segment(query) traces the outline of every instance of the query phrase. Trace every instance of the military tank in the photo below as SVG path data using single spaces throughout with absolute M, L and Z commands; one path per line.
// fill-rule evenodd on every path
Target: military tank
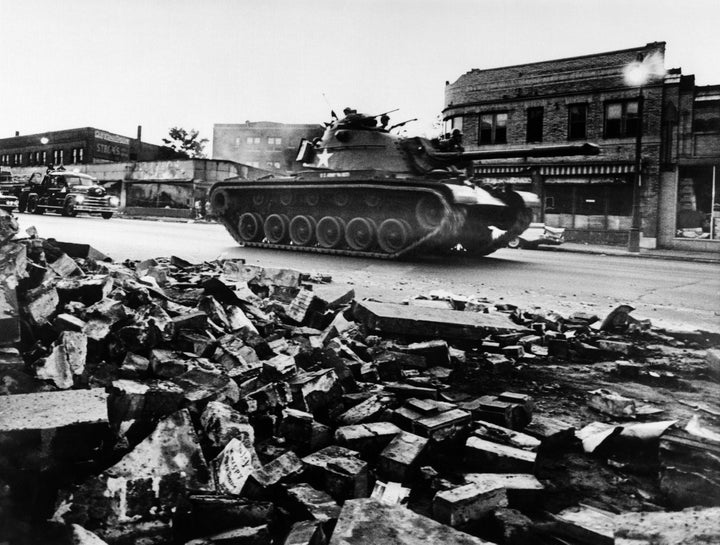
M 462 169 L 479 159 L 596 155 L 600 149 L 591 143 L 515 150 L 464 151 L 458 130 L 444 140 L 400 136 L 390 131 L 402 124 L 388 127 L 389 117 L 385 114 L 370 116 L 346 108 L 344 117 L 328 122 L 322 138 L 301 143 L 297 154 L 304 170 L 287 176 L 270 176 L 253 181 L 233 179 L 217 182 L 212 186 L 209 199 L 213 212 L 236 241 L 245 246 L 387 258 L 394 258 L 413 253 L 442 253 L 454 248 L 478 255 L 484 255 L 504 246 L 526 229 L 532 218 L 531 206 L 538 201 L 534 194 L 502 188 L 484 187 L 481 180 L 470 180 Z

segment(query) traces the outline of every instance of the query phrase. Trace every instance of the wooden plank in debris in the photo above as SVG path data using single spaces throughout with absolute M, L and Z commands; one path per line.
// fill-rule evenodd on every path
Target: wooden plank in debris
M 478 340 L 489 334 L 501 334 L 527 331 L 525 328 L 514 323 L 504 314 L 469 313 L 444 309 L 420 308 L 404 305 L 364 301 L 356 305 L 354 312 L 355 318 L 361 321 L 367 329 L 386 333 L 403 334 L 424 337 L 449 339 Z

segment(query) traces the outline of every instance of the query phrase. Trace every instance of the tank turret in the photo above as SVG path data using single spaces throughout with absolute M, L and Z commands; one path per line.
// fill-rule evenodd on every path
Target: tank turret
M 422 137 L 403 137 L 392 133 L 382 124 L 377 124 L 377 116 L 351 113 L 344 118 L 334 121 L 327 126 L 323 137 L 315 142 L 303 141 L 297 158 L 305 168 L 348 171 L 357 170 L 378 170 L 402 176 L 423 175 L 446 168 L 452 175 L 457 173 L 452 167 L 465 168 L 476 160 L 510 158 L 528 158 L 582 155 L 598 155 L 599 147 L 593 144 L 565 145 L 485 151 L 465 151 L 462 145 L 462 135 L 457 129 L 443 138 L 430 140 Z
M 527 228 L 532 218 L 531 206 L 537 203 L 537 197 L 530 193 L 484 187 L 481 180 L 472 180 L 464 171 L 473 161 L 486 159 L 597 155 L 600 148 L 591 144 L 485 151 L 464 151 L 459 131 L 440 139 L 400 136 L 390 132 L 405 123 L 389 126 L 388 115 L 368 116 L 347 108 L 344 117 L 328 123 L 322 137 L 312 141 L 304 140 L 299 147 L 297 160 L 301 166 L 296 174 L 252 181 L 232 179 L 216 183 L 211 190 L 210 201 L 214 212 L 234 238 L 243 245 L 354 255 L 397 257 L 412 252 L 433 253 L 455 248 L 482 255 L 504 246 Z

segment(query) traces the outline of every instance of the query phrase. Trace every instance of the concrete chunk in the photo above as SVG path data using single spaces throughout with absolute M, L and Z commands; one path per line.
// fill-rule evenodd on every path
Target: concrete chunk
M 527 330 L 513 322 L 506 315 L 475 313 L 441 309 L 424 308 L 420 311 L 410 306 L 387 303 L 380 303 L 364 301 L 356 305 L 354 310 L 355 318 L 362 322 L 368 330 L 387 333 L 406 334 L 410 332 L 417 336 L 464 340 L 478 340 L 492 333 L 508 333 Z
M 345 502 L 339 519 L 332 536 L 329 545 L 415 545 L 424 544 L 461 545 L 492 545 L 491 543 L 457 530 L 416 513 L 402 506 L 384 504 L 372 499 L 358 499 Z
M 466 483 L 482 483 L 486 486 L 496 486 L 504 488 L 506 491 L 509 507 L 530 508 L 540 500 L 541 494 L 545 487 L 534 475 L 530 474 L 516 473 L 512 474 L 506 473 L 469 473 L 464 475 L 464 479 Z
M 103 539 L 108 533 L 116 537 L 133 533 L 137 525 L 171 516 L 179 499 L 187 494 L 188 489 L 212 491 L 213 487 L 209 479 L 209 471 L 201 450 L 188 411 L 179 411 L 159 422 L 153 433 L 139 444 L 116 464 L 97 477 L 92 477 L 75 489 L 63 492 L 53 520 L 67 524 L 78 523 L 95 532 Z
M 373 422 L 363 424 L 344 426 L 338 428 L 335 433 L 335 440 L 340 445 L 359 452 L 364 455 L 370 455 L 382 451 L 402 430 L 394 424 L 387 422 Z
M 247 416 L 242 414 L 225 403 L 216 401 L 211 401 L 207 405 L 200 418 L 200 422 L 205 434 L 205 436 L 212 446 L 216 448 L 223 448 L 231 439 L 235 438 L 241 441 L 243 445 L 250 449 L 254 444 L 254 429 L 249 423 Z
M 378 465 L 378 471 L 389 480 L 403 482 L 410 476 L 411 470 L 417 466 L 420 457 L 428 443 L 429 439 L 407 432 L 402 432 L 395 437 L 381 453 Z
M 299 484 L 288 488 L 287 494 L 291 501 L 291 508 L 293 512 L 297 512 L 301 518 L 305 518 L 309 517 L 317 521 L 322 522 L 333 521 L 337 519 L 340 513 L 340 506 L 334 501 L 330 495 L 323 491 L 316 489 L 309 485 L 304 483 Z
M 0 396 L 0 433 L 11 431 L 30 430 L 45 430 L 56 429 L 78 424 L 108 423 L 106 402 L 107 394 L 100 388 L 88 390 L 72 390 L 61 392 L 46 392 L 30 394 L 21 394 L 9 396 Z
M 438 492 L 433 499 L 433 515 L 435 519 L 454 527 L 462 526 L 471 521 L 482 519 L 495 509 L 508 506 L 508 502 L 504 487 L 496 483 L 485 481 L 479 481 L 444 491 Z
M 53 345 L 53 349 L 50 355 L 35 362 L 35 371 L 37 378 L 44 380 L 51 380 L 58 388 L 67 389 L 73 387 L 75 377 L 80 375 L 84 372 L 87 355 L 87 338 L 83 333 L 74 331 L 64 331 Z
M 698 508 L 691 508 L 674 512 L 642 512 L 621 514 L 615 517 L 614 544 L 619 545 L 701 545 L 712 543 L 720 543 L 720 507 L 706 509 Z
M 487 441 L 475 436 L 470 436 L 466 442 L 465 451 L 465 459 L 469 466 L 487 472 L 505 472 L 532 473 L 534 468 L 536 454 L 531 452 Z
M 307 465 L 310 477 L 332 496 L 337 500 L 366 496 L 368 488 L 368 465 L 359 458 L 359 453 L 339 446 L 330 446 L 307 456 L 301 460 Z
M 441 441 L 452 438 L 459 434 L 470 424 L 472 417 L 471 413 L 458 409 L 453 409 L 438 414 L 425 417 L 420 419 L 415 422 L 414 431 L 419 435 L 430 438 L 435 441 Z

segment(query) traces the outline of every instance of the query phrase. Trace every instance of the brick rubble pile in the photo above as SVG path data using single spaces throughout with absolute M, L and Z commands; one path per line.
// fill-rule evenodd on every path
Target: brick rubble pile
M 632 307 L 621 306 L 604 319 L 585 313 L 570 315 L 446 294 L 415 298 L 405 305 L 356 300 L 354 291 L 332 284 L 330 277 L 247 265 L 238 259 L 192 264 L 176 257 L 116 264 L 91 247 L 39 238 L 33 231 L 21 239 L 11 216 L 1 215 L 0 230 L 0 543 L 129 543 L 337 545 L 343 544 L 704 543 L 720 539 L 720 438 L 712 424 L 720 415 L 708 403 L 685 408 L 694 416 L 683 421 L 663 415 L 663 406 L 607 385 L 665 388 L 682 399 L 691 375 L 712 391 L 720 374 L 720 354 L 707 334 L 661 331 L 631 316 Z M 536 380 L 582 367 L 603 375 L 605 381 L 567 394 L 565 415 L 545 400 L 563 398 L 562 385 Z M 650 365 L 658 355 L 677 364 L 673 371 Z M 572 475 L 601 475 L 596 487 Z

